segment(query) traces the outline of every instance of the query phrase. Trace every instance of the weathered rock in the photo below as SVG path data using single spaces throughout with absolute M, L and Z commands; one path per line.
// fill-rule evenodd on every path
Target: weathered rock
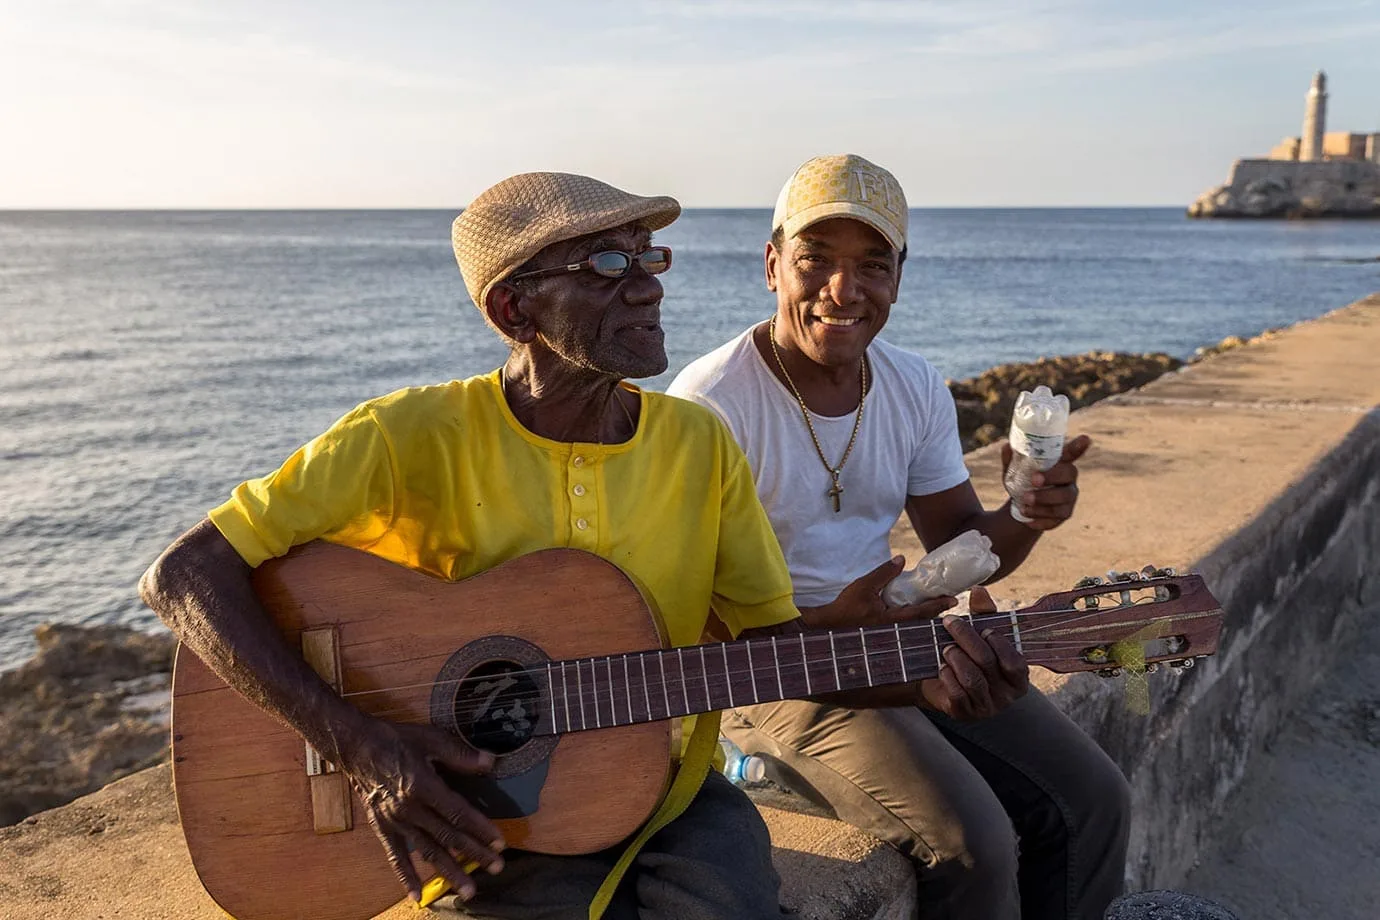
M 1117 899 L 1107 910 L 1104 920 L 1239 920 L 1236 914 L 1218 904 L 1191 894 L 1169 890 L 1154 890 L 1130 894 Z
M 175 642 L 168 633 L 153 635 L 114 626 L 81 627 L 48 625 L 37 628 L 38 652 L 28 663 L 0 676 L 0 767 L 0 826 L 12 824 L 28 816 L 93 791 L 122 776 L 159 762 L 167 753 L 166 701 Z
M 983 446 L 1005 437 L 1016 400 L 1021 390 L 1031 390 L 1042 384 L 1069 397 L 1071 409 L 1077 409 L 1111 395 L 1133 389 L 1183 365 L 1183 361 L 1164 353 L 1138 354 L 1111 352 L 1090 352 L 1082 355 L 1039 359 L 1034 362 L 999 365 L 976 377 L 947 382 L 958 412 L 958 424 L 965 451 Z

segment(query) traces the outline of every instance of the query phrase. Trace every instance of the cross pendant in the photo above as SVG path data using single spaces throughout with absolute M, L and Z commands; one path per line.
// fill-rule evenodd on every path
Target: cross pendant
M 843 491 L 842 487 L 839 483 L 837 477 L 835 477 L 831 488 L 827 494 L 832 500 L 833 504 L 833 509 L 835 513 L 839 513 L 841 509 L 841 504 L 840 497 Z

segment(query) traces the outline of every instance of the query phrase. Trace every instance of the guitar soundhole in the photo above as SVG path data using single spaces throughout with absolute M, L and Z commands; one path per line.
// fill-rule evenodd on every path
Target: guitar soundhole
M 458 684 L 453 701 L 454 724 L 462 735 L 477 747 L 498 755 L 509 754 L 531 741 L 536 724 L 540 693 L 530 674 L 522 665 L 509 661 L 491 661 L 480 665 L 466 675 Z

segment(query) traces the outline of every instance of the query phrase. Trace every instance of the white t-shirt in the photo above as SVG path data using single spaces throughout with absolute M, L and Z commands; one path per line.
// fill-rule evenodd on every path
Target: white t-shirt
M 753 342 L 751 329 L 687 366 L 670 385 L 667 393 L 701 403 L 723 418 L 747 456 L 760 497 L 785 553 L 797 606 L 816 606 L 832 602 L 845 587 L 891 557 L 889 533 L 903 511 L 907 496 L 933 494 L 961 484 L 969 478 L 964 462 L 953 400 L 940 373 L 923 358 L 875 338 L 867 350 L 872 381 L 856 443 L 841 474 L 841 511 L 835 514 L 829 493 L 833 480 L 816 451 L 795 396 L 772 372 Z M 835 418 L 811 413 L 811 420 L 831 467 L 842 457 L 854 425 L 855 413 Z

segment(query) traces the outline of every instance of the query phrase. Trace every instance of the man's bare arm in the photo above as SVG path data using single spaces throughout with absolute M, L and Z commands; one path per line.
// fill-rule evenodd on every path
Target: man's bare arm
M 913 528 L 927 550 L 933 550 L 966 531 L 975 529 L 989 537 L 1002 564 L 986 583 L 993 583 L 1015 570 L 1027 557 L 1043 531 L 1058 527 L 1072 516 L 1078 495 L 1076 463 L 1092 443 L 1088 436 L 1078 436 L 1066 444 L 1059 463 L 1035 477 L 1036 490 L 1020 499 L 1021 508 L 1032 520 L 1029 524 L 1016 521 L 1009 512 L 1010 500 L 991 512 L 984 509 L 970 481 L 938 493 L 907 497 L 906 511 Z M 1010 444 L 1003 446 L 1003 472 L 1011 461 Z
M 140 582 L 140 595 L 187 647 L 235 690 L 292 728 L 348 775 L 366 804 L 370 820 L 399 879 L 415 899 L 420 896 L 420 883 L 408 853 L 415 851 L 439 870 L 467 898 L 475 889 L 455 854 L 498 872 L 502 840 L 497 828 L 465 799 L 445 785 L 433 764 L 440 763 L 462 772 L 483 772 L 492 766 L 492 755 L 476 752 L 430 726 L 397 724 L 369 717 L 340 698 L 286 643 L 253 592 L 250 568 L 213 524 L 205 519 L 174 542 L 144 574 Z

